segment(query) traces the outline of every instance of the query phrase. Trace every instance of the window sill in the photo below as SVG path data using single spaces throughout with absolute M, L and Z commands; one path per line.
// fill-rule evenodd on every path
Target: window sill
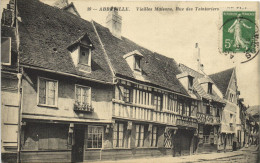
M 54 105 L 51 105 L 41 104 L 36 105 L 39 107 L 46 107 L 51 108 L 58 109 L 58 106 Z

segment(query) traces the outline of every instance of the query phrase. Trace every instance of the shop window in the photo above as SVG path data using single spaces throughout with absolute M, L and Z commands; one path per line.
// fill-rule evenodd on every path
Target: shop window
M 153 100 L 153 105 L 154 105 L 156 110 L 161 111 L 162 109 L 162 95 L 157 93 L 155 95 L 154 93 Z
M 87 135 L 88 133 L 87 140 L 87 148 L 102 148 L 103 131 L 104 130 L 103 126 L 88 126 L 88 131 Z
M 48 79 L 39 77 L 38 80 L 38 104 L 42 105 L 53 106 L 57 106 L 58 90 L 58 82 L 55 80 Z
M 151 146 L 153 147 L 157 147 L 157 126 L 153 126 L 151 136 Z
M 114 125 L 113 132 L 114 130 L 113 135 L 113 146 L 116 147 L 120 148 L 124 147 L 124 138 L 125 134 L 124 136 L 125 125 L 124 123 L 116 122 Z
M 89 87 L 84 86 L 76 85 L 76 100 L 75 98 L 76 103 L 80 104 L 81 105 L 90 105 L 91 103 L 91 88 Z
M 143 125 L 136 125 L 136 135 L 135 146 L 138 147 L 143 147 L 144 145 L 144 130 L 145 126 Z
M 57 124 L 31 123 L 27 123 L 27 124 L 24 129 L 24 142 L 22 142 L 22 149 L 27 150 L 61 150 L 70 149 L 70 146 L 68 140 L 68 131 L 69 125 Z

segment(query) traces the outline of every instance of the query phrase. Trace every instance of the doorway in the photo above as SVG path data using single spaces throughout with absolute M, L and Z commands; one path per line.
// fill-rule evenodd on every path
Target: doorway
M 83 162 L 84 150 L 84 127 L 76 126 L 75 125 L 74 132 L 74 145 L 72 147 L 72 162 Z

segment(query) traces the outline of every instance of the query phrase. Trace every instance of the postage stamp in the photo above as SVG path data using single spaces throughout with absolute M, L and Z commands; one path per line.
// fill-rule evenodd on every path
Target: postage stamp
M 255 11 L 223 11 L 222 16 L 222 25 L 221 32 L 222 36 L 221 43 L 221 53 L 228 54 L 229 54 L 231 59 L 237 53 L 243 53 L 245 54 L 245 58 L 243 62 L 246 60 L 250 60 L 258 54 L 258 40 L 259 36 L 258 31 L 258 26 L 257 26 L 255 21 L 256 15 Z

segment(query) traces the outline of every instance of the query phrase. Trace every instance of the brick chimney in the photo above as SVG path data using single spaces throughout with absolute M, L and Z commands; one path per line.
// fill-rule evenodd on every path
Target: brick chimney
M 122 18 L 118 13 L 117 8 L 113 8 L 113 9 L 111 12 L 110 10 L 106 18 L 106 24 L 112 34 L 116 37 L 120 39 L 121 39 L 121 30 L 122 22 Z
M 7 8 L 5 9 L 4 7 L 2 14 L 2 20 L 1 18 L 2 25 L 4 25 L 8 26 L 13 27 L 15 22 L 15 1 L 13 0 L 9 0 L 11 1 L 7 4 Z

